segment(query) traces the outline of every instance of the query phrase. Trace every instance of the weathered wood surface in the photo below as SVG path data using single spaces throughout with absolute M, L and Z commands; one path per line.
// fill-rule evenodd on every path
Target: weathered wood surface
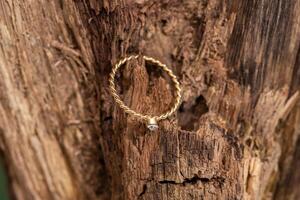
M 14 1 L 6 0 L 0 2 L 0 112 L 0 144 L 10 172 L 11 186 L 16 199 L 66 199 L 96 199 L 95 191 L 101 190 L 102 185 L 98 181 L 101 176 L 100 151 L 100 146 L 97 142 L 99 128 L 98 123 L 99 117 L 94 67 L 95 63 L 87 33 L 75 4 L 71 1 Z
M 298 13 L 300 0 L 283 1 L 218 1 L 214 0 L 188 1 L 117 1 L 97 0 L 75 1 L 50 1 L 40 0 L 29 2 L 7 0 L 0 2 L 0 146 L 9 167 L 13 193 L 17 199 L 300 199 L 298 188 L 300 175 L 298 171 L 300 120 L 299 96 L 300 76 L 300 17 Z M 152 133 L 146 130 L 143 124 L 124 114 L 113 102 L 108 92 L 108 75 L 112 66 L 119 58 L 134 53 L 140 53 L 154 57 L 169 65 L 179 77 L 183 90 L 183 103 L 176 116 L 160 123 L 159 131 Z M 118 82 L 120 93 L 127 104 L 137 111 L 155 113 L 163 112 L 172 102 L 172 86 L 163 74 L 143 62 L 133 61 L 124 67 Z

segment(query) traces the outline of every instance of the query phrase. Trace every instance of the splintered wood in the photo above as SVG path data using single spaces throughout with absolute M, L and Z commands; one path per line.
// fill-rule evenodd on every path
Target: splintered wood
M 12 196 L 21 200 L 86 200 L 127 199 L 156 200 L 160 199 L 183 200 L 243 199 L 248 200 L 268 199 L 285 200 L 300 199 L 299 181 L 300 151 L 300 105 L 299 101 L 300 75 L 300 0 L 245 1 L 187 0 L 180 1 L 112 0 L 54 1 L 38 0 L 32 1 L 6 0 L 0 2 L 0 148 L 9 172 Z M 153 57 L 167 64 L 178 77 L 182 87 L 182 104 L 176 115 L 159 123 L 159 129 L 151 133 L 141 122 L 125 114 L 115 105 L 108 89 L 108 77 L 112 67 L 118 60 L 130 54 L 140 54 Z M 137 112 L 155 114 L 163 113 L 171 107 L 174 96 L 171 82 L 165 74 L 153 65 L 136 60 L 126 64 L 116 77 L 118 91 L 125 103 Z

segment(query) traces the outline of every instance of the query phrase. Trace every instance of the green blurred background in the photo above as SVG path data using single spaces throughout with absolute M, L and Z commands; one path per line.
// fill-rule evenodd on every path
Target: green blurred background
M 0 158 L 0 200 L 9 200 L 8 195 L 8 191 L 7 176 L 5 170 L 3 161 L 1 157 Z

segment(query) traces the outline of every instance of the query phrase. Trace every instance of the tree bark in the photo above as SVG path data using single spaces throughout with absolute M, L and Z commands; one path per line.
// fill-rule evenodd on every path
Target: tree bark
M 100 146 L 98 142 L 99 123 L 99 104 L 96 99 L 99 91 L 95 79 L 95 62 L 86 28 L 76 5 L 73 1 L 19 1 L 9 0 L 0 2 L 0 86 L 1 90 L 0 95 L 1 102 L 0 111 L 0 128 L 1 148 L 5 157 L 10 174 L 13 193 L 17 199 L 96 199 L 96 191 L 102 191 L 103 184 L 98 182 L 104 173 L 102 171 Z
M 300 103 L 299 99 L 300 77 L 300 0 L 245 1 L 218 1 L 214 0 L 186 1 L 171 0 L 161 1 L 137 0 L 133 1 L 115 0 L 54 1 L 38 0 L 30 2 L 16 0 L 0 1 L 0 147 L 8 168 L 13 196 L 17 199 L 167 199 L 300 199 L 298 187 L 300 180 L 299 164 L 300 150 Z M 183 103 L 175 116 L 161 122 L 159 131 L 151 132 L 139 121 L 125 114 L 114 102 L 108 90 L 108 76 L 112 67 L 119 59 L 132 54 L 144 54 L 155 58 L 167 64 L 179 78 L 182 86 Z M 138 112 L 156 114 L 166 111 L 173 102 L 173 91 L 171 82 L 163 73 L 152 66 L 139 60 L 130 62 L 122 68 L 117 80 L 118 90 L 126 104 Z

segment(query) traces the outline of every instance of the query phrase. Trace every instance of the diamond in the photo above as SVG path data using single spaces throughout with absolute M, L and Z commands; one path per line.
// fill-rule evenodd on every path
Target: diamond
M 158 129 L 158 125 L 156 120 L 154 118 L 150 118 L 148 121 L 147 127 L 150 131 L 154 131 Z
M 158 125 L 149 124 L 148 126 L 147 124 L 147 128 L 151 131 L 156 131 L 154 130 L 158 129 Z

